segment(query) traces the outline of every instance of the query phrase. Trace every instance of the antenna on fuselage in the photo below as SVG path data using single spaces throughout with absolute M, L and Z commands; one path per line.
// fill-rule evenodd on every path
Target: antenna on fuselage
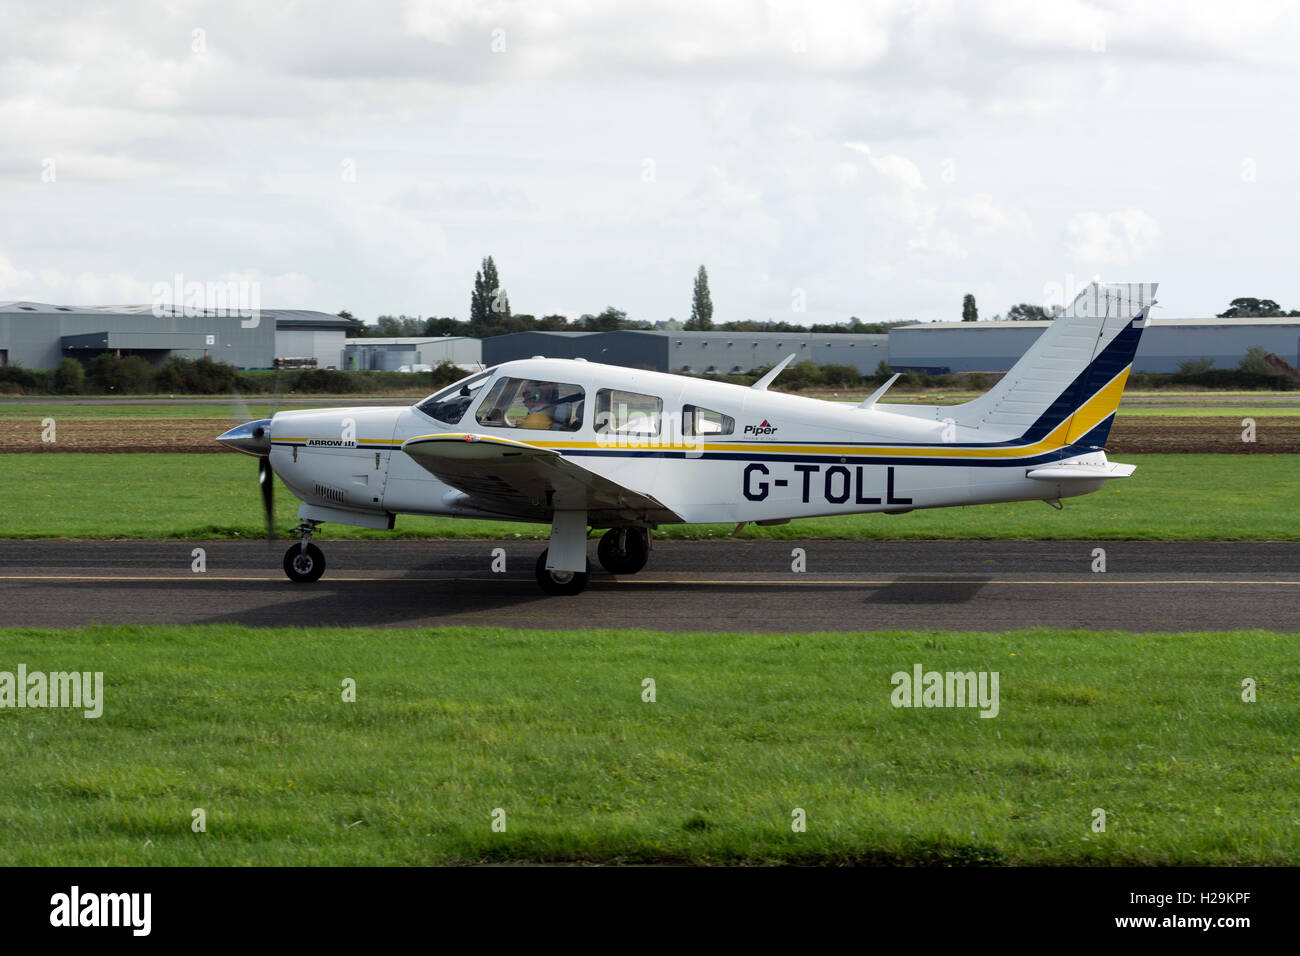
M 891 378 L 855 407 L 861 409 L 869 409 L 874 406 L 901 375 L 903 373 L 895 373 Z
M 792 353 L 784 359 L 770 370 L 751 386 L 753 389 L 762 391 L 767 389 L 768 387 L 796 356 L 797 353 Z

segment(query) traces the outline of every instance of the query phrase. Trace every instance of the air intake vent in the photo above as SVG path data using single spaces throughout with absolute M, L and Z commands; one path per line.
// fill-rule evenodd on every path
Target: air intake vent
M 343 491 L 318 483 L 314 485 L 315 494 L 319 497 L 339 503 L 345 502 L 345 494 Z

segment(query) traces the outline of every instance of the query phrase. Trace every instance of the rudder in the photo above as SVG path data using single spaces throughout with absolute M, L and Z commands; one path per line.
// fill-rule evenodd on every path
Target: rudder
M 1039 441 L 1052 435 L 1063 445 L 1076 443 L 1100 449 L 1104 444 L 1156 292 L 1158 283 L 1090 283 L 1051 325 L 992 390 L 972 401 L 946 410 L 959 424 L 986 431 L 993 437 Z

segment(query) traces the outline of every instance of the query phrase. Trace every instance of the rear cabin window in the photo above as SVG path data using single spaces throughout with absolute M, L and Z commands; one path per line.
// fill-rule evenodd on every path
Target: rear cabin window
M 581 427 L 585 397 L 585 390 L 576 384 L 506 377 L 499 380 L 493 385 L 476 413 L 475 418 L 480 425 L 541 430 L 575 431 Z
M 692 436 L 709 435 L 723 435 L 734 434 L 735 418 L 716 411 L 693 405 L 685 405 L 683 409 L 683 434 Z
M 655 396 L 614 389 L 602 389 L 597 392 L 596 405 L 595 430 L 599 433 L 635 435 L 659 435 L 663 401 Z

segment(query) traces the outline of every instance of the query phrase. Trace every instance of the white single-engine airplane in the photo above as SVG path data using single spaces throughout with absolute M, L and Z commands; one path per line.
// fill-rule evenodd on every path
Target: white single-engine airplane
M 1109 462 L 1103 450 L 1154 296 L 1156 284 L 1091 284 L 1073 301 L 994 388 L 972 401 L 948 407 L 880 402 L 897 375 L 857 406 L 767 391 L 792 355 L 750 387 L 574 360 L 536 358 L 509 362 L 469 376 L 409 408 L 366 407 L 284 412 L 236 427 L 218 438 L 225 446 L 260 457 L 259 472 L 270 530 L 272 469 L 304 504 L 283 567 L 293 582 L 316 582 L 326 568 L 323 553 L 309 541 L 323 521 L 391 530 L 398 513 L 550 523 L 549 547 L 536 560 L 537 583 L 549 594 L 577 594 L 588 584 L 587 529 L 607 529 L 596 551 L 601 565 L 612 574 L 633 574 L 645 567 L 653 529 L 671 523 L 783 524 L 794 518 L 1034 500 L 1060 505 L 1060 499 L 1099 490 L 1107 480 L 1131 476 L 1135 466 Z

